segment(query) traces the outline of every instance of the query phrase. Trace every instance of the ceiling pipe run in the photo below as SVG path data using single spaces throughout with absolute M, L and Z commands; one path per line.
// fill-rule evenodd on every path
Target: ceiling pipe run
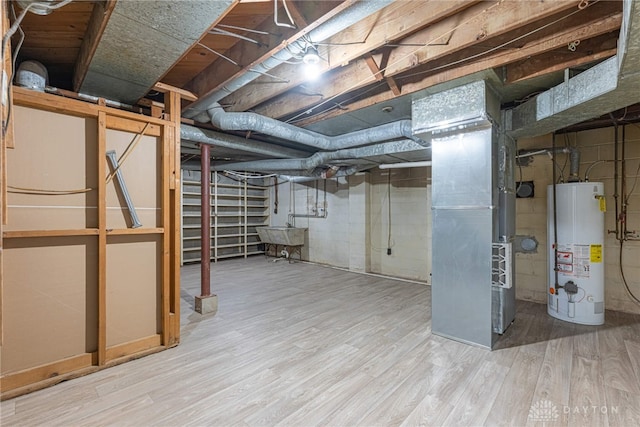
M 181 140 L 189 141 L 231 149 L 272 157 L 297 158 L 303 156 L 308 155 L 308 152 L 279 146 L 277 145 L 221 133 L 184 124 L 180 126 L 180 134 Z
M 379 165 L 379 169 L 385 170 L 390 169 L 408 168 L 423 167 L 432 167 L 432 161 L 421 161 L 419 162 L 409 162 L 401 163 L 387 164 L 383 164 Z
M 265 73 L 298 55 L 303 53 L 309 44 L 316 44 L 324 41 L 334 35 L 374 13 L 391 4 L 394 0 L 368 0 L 366 1 L 357 1 L 351 6 L 317 27 L 302 37 L 288 44 L 282 43 L 282 49 L 261 63 L 256 65 L 248 72 L 226 83 L 222 88 L 202 97 L 197 101 L 189 105 L 183 112 L 183 117 L 192 118 L 201 122 L 206 122 L 210 119 L 205 112 L 222 99 L 253 81 Z
M 407 138 L 412 140 L 424 147 L 429 147 L 430 144 L 413 135 L 411 120 L 402 120 L 337 136 L 329 136 L 291 125 L 287 123 L 254 113 L 227 112 L 218 104 L 208 110 L 212 124 L 220 129 L 230 131 L 235 130 L 250 131 L 264 134 L 316 148 L 322 150 L 335 150 L 356 147 L 399 138 Z
M 618 110 L 638 102 L 640 86 L 640 1 L 623 0 L 623 19 L 618 42 L 618 52 L 615 56 L 571 78 L 566 78 L 565 82 L 543 93 L 513 109 L 507 111 L 511 124 L 507 127 L 508 133 L 515 138 L 530 137 L 550 133 L 562 128 Z
M 410 140 L 403 140 L 399 141 L 394 141 L 357 148 L 343 149 L 329 152 L 325 151 L 316 153 L 311 156 L 306 158 L 290 159 L 273 159 L 223 164 L 215 167 L 216 170 L 238 170 L 256 172 L 272 172 L 285 173 L 282 171 L 300 171 L 311 173 L 321 166 L 332 167 L 328 162 L 339 160 L 365 159 L 371 157 L 427 150 L 426 148 Z

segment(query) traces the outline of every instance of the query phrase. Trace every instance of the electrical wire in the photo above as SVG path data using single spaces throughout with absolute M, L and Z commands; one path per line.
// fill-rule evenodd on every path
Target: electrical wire
M 11 76 L 6 80 L 8 80 L 7 84 L 12 80 L 15 74 L 15 69 L 17 61 L 17 57 L 25 38 L 25 34 L 18 22 L 17 30 L 21 37 L 14 50 L 11 65 Z M 11 119 L 13 106 L 12 91 L 8 85 L 7 90 L 7 108 L 6 121 L 3 122 L 2 127 L 2 137 L 6 136 L 6 133 Z M 11 12 L 11 16 L 14 22 L 18 21 L 15 14 L 15 9 L 13 3 L 12 3 L 10 8 Z M 4 63 L 4 54 L 3 52 L 2 57 Z
M 19 187 L 7 185 L 7 192 L 17 194 L 40 195 L 68 195 L 86 193 L 95 189 L 92 188 L 77 189 L 67 190 L 50 190 L 31 188 Z
M 278 17 L 278 0 L 274 0 L 274 24 L 279 27 L 284 27 L 293 29 L 297 29 L 297 28 L 286 3 L 286 0 L 282 0 L 283 5 L 286 13 L 291 24 L 288 24 L 283 22 L 279 22 Z
M 3 36 L 1 48 L 0 47 L 2 61 L 4 62 L 8 42 L 19 29 L 23 37 L 19 44 L 20 47 L 25 38 L 20 25 L 22 21 L 31 8 L 35 6 L 49 10 L 55 10 L 64 6 L 72 2 L 74 0 L 63 0 L 55 4 L 35 2 L 25 6 L 21 13 Z M 8 93 L 7 96 L 8 101 L 7 116 L 6 120 L 3 120 L 2 127 L 2 136 L 5 136 L 8 129 L 11 116 L 11 105 L 12 101 L 11 96 L 10 82 L 13 78 L 15 70 L 15 60 L 17 57 L 17 53 L 12 59 L 12 73 L 6 89 Z
M 235 29 L 239 30 L 253 33 L 262 35 L 266 35 L 279 36 L 278 34 L 269 33 L 269 32 L 252 29 L 247 28 L 238 26 L 228 25 L 223 24 L 219 24 L 215 27 L 221 27 L 231 29 Z
M 480 53 L 463 58 L 459 60 L 423 71 L 402 76 L 401 79 L 404 79 L 436 71 L 466 62 L 488 54 L 501 49 L 513 43 L 545 29 L 558 23 L 603 0 L 593 0 L 595 1 L 589 2 L 585 6 L 544 25 L 522 35 Z M 422 49 L 429 46 L 436 45 L 436 41 L 444 37 L 453 33 L 491 10 L 501 4 L 504 0 L 498 0 L 496 3 L 484 9 L 476 15 L 464 21 L 427 42 L 421 46 L 390 64 L 380 70 L 380 73 L 384 73 L 388 68 L 416 55 Z M 306 110 L 291 118 L 286 122 L 292 122 L 304 115 L 308 114 L 316 108 L 329 102 L 338 97 L 355 89 L 370 80 L 372 77 L 367 77 L 317 105 Z
M 209 51 L 235 65 L 241 68 L 243 67 L 239 64 L 239 63 L 228 57 L 222 54 L 207 46 L 200 42 L 196 44 Z
M 229 31 L 218 28 L 214 28 L 208 32 L 210 33 L 208 34 L 215 35 L 219 35 L 237 38 L 241 40 L 247 41 L 258 45 L 259 46 L 265 46 L 260 42 L 258 41 L 242 35 Z

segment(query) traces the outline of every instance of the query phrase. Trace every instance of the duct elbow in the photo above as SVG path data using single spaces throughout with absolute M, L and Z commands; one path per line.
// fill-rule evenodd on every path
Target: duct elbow
M 211 107 L 207 109 L 207 113 L 212 124 L 220 129 L 224 129 L 222 122 L 222 118 L 224 117 L 225 113 L 224 109 L 218 103 L 214 103 Z

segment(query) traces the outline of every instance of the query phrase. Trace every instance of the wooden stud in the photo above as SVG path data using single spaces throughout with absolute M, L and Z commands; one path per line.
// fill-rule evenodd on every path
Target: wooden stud
M 159 228 L 139 228 L 131 229 L 133 228 L 119 229 L 107 229 L 106 231 L 109 236 L 135 235 L 144 235 L 161 234 L 165 234 L 165 230 L 164 226 Z
M 11 375 L 2 378 L 2 398 L 13 396 L 32 391 L 64 380 L 82 375 L 162 349 L 160 335 L 149 337 L 119 346 L 107 348 L 107 319 L 106 315 L 107 301 L 107 237 L 114 235 L 143 235 L 162 234 L 164 238 L 162 260 L 164 273 L 162 286 L 165 295 L 172 284 L 165 273 L 169 268 L 169 253 L 166 247 L 171 244 L 173 237 L 173 225 L 169 226 L 169 183 L 173 178 L 168 175 L 171 168 L 169 158 L 175 156 L 175 146 L 167 143 L 175 139 L 175 123 L 74 100 L 47 94 L 28 92 L 21 88 L 17 88 L 16 103 L 32 108 L 83 117 L 97 117 L 98 130 L 96 166 L 94 170 L 98 177 L 97 198 L 98 227 L 94 229 L 48 230 L 29 230 L 7 231 L 0 233 L 0 238 L 35 238 L 79 236 L 97 236 L 97 306 L 98 318 L 97 329 L 98 347 L 96 353 L 79 355 L 84 364 L 71 364 L 68 369 L 62 369 L 69 364 L 68 359 L 51 364 L 53 371 L 46 367 L 36 367 L 25 370 L 20 383 L 10 390 L 6 386 L 6 380 L 13 381 Z M 162 136 L 158 149 L 162 150 L 162 164 L 163 226 L 154 228 L 132 229 L 107 229 L 106 210 L 106 183 L 104 179 L 107 174 L 106 152 L 107 146 L 107 128 L 140 130 L 147 123 L 152 123 L 148 130 L 155 129 L 154 133 Z M 179 318 L 172 313 L 174 320 L 170 327 L 166 326 L 169 321 L 165 319 L 165 328 L 167 335 L 178 336 L 171 333 L 175 330 L 179 330 Z M 168 298 L 164 298 L 162 310 L 167 314 Z M 179 289 L 176 295 L 179 304 Z M 176 118 L 179 124 L 179 114 Z M 48 377 L 57 374 L 55 378 Z M 180 101 L 177 97 L 178 107 Z
M 91 235 L 99 235 L 99 229 L 70 229 L 68 230 L 31 230 L 9 231 L 3 231 L 2 235 L 5 239 L 28 238 L 62 237 L 84 236 Z
M 162 214 L 162 226 L 164 230 L 162 237 L 162 256 L 161 263 L 162 267 L 161 288 L 161 293 L 162 345 L 169 345 L 171 334 L 169 322 L 170 304 L 171 268 L 170 259 L 171 243 L 171 226 L 170 193 L 169 183 L 172 179 L 170 160 L 171 148 L 171 142 L 174 136 L 173 126 L 165 126 L 161 141 L 159 147 L 161 150 L 161 162 Z
M 106 203 L 106 182 L 105 178 L 107 173 L 106 166 L 106 141 L 107 115 L 103 110 L 98 113 L 98 148 L 97 152 L 98 212 L 98 315 L 98 365 L 104 365 L 107 361 L 106 353 L 107 341 L 107 320 L 106 315 L 107 275 L 106 264 L 107 260 Z
M 134 133 L 138 135 L 144 133 L 144 135 L 149 136 L 160 137 L 161 133 L 161 125 L 148 123 L 150 122 L 140 121 L 146 116 L 141 116 L 136 120 L 115 117 L 108 115 L 107 118 L 107 128 L 117 130 Z
M 167 345 L 174 345 L 179 342 L 180 332 L 180 263 L 181 241 L 181 180 L 180 147 L 181 105 L 180 93 L 173 91 L 165 92 L 165 103 L 168 107 L 167 111 L 168 119 L 172 121 L 174 125 L 165 127 L 172 131 L 169 149 L 171 154 L 170 161 L 171 176 L 170 183 L 169 209 L 170 221 L 166 226 L 170 227 L 170 236 L 171 240 L 170 251 L 170 296 L 169 319 L 170 335 Z

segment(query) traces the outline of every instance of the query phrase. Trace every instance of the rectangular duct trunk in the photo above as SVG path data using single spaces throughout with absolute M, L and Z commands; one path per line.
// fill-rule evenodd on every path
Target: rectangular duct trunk
M 414 134 L 432 140 L 432 208 L 433 212 L 432 297 L 432 333 L 491 349 L 497 336 L 495 331 L 502 332 L 513 318 L 513 288 L 505 290 L 492 285 L 494 277 L 493 243 L 509 241 L 513 221 L 508 218 L 513 213 L 513 208 L 498 210 L 500 199 L 508 206 L 510 197 L 501 182 L 507 181 L 508 156 L 498 139 L 499 100 L 483 80 L 414 101 L 413 106 L 413 122 Z

